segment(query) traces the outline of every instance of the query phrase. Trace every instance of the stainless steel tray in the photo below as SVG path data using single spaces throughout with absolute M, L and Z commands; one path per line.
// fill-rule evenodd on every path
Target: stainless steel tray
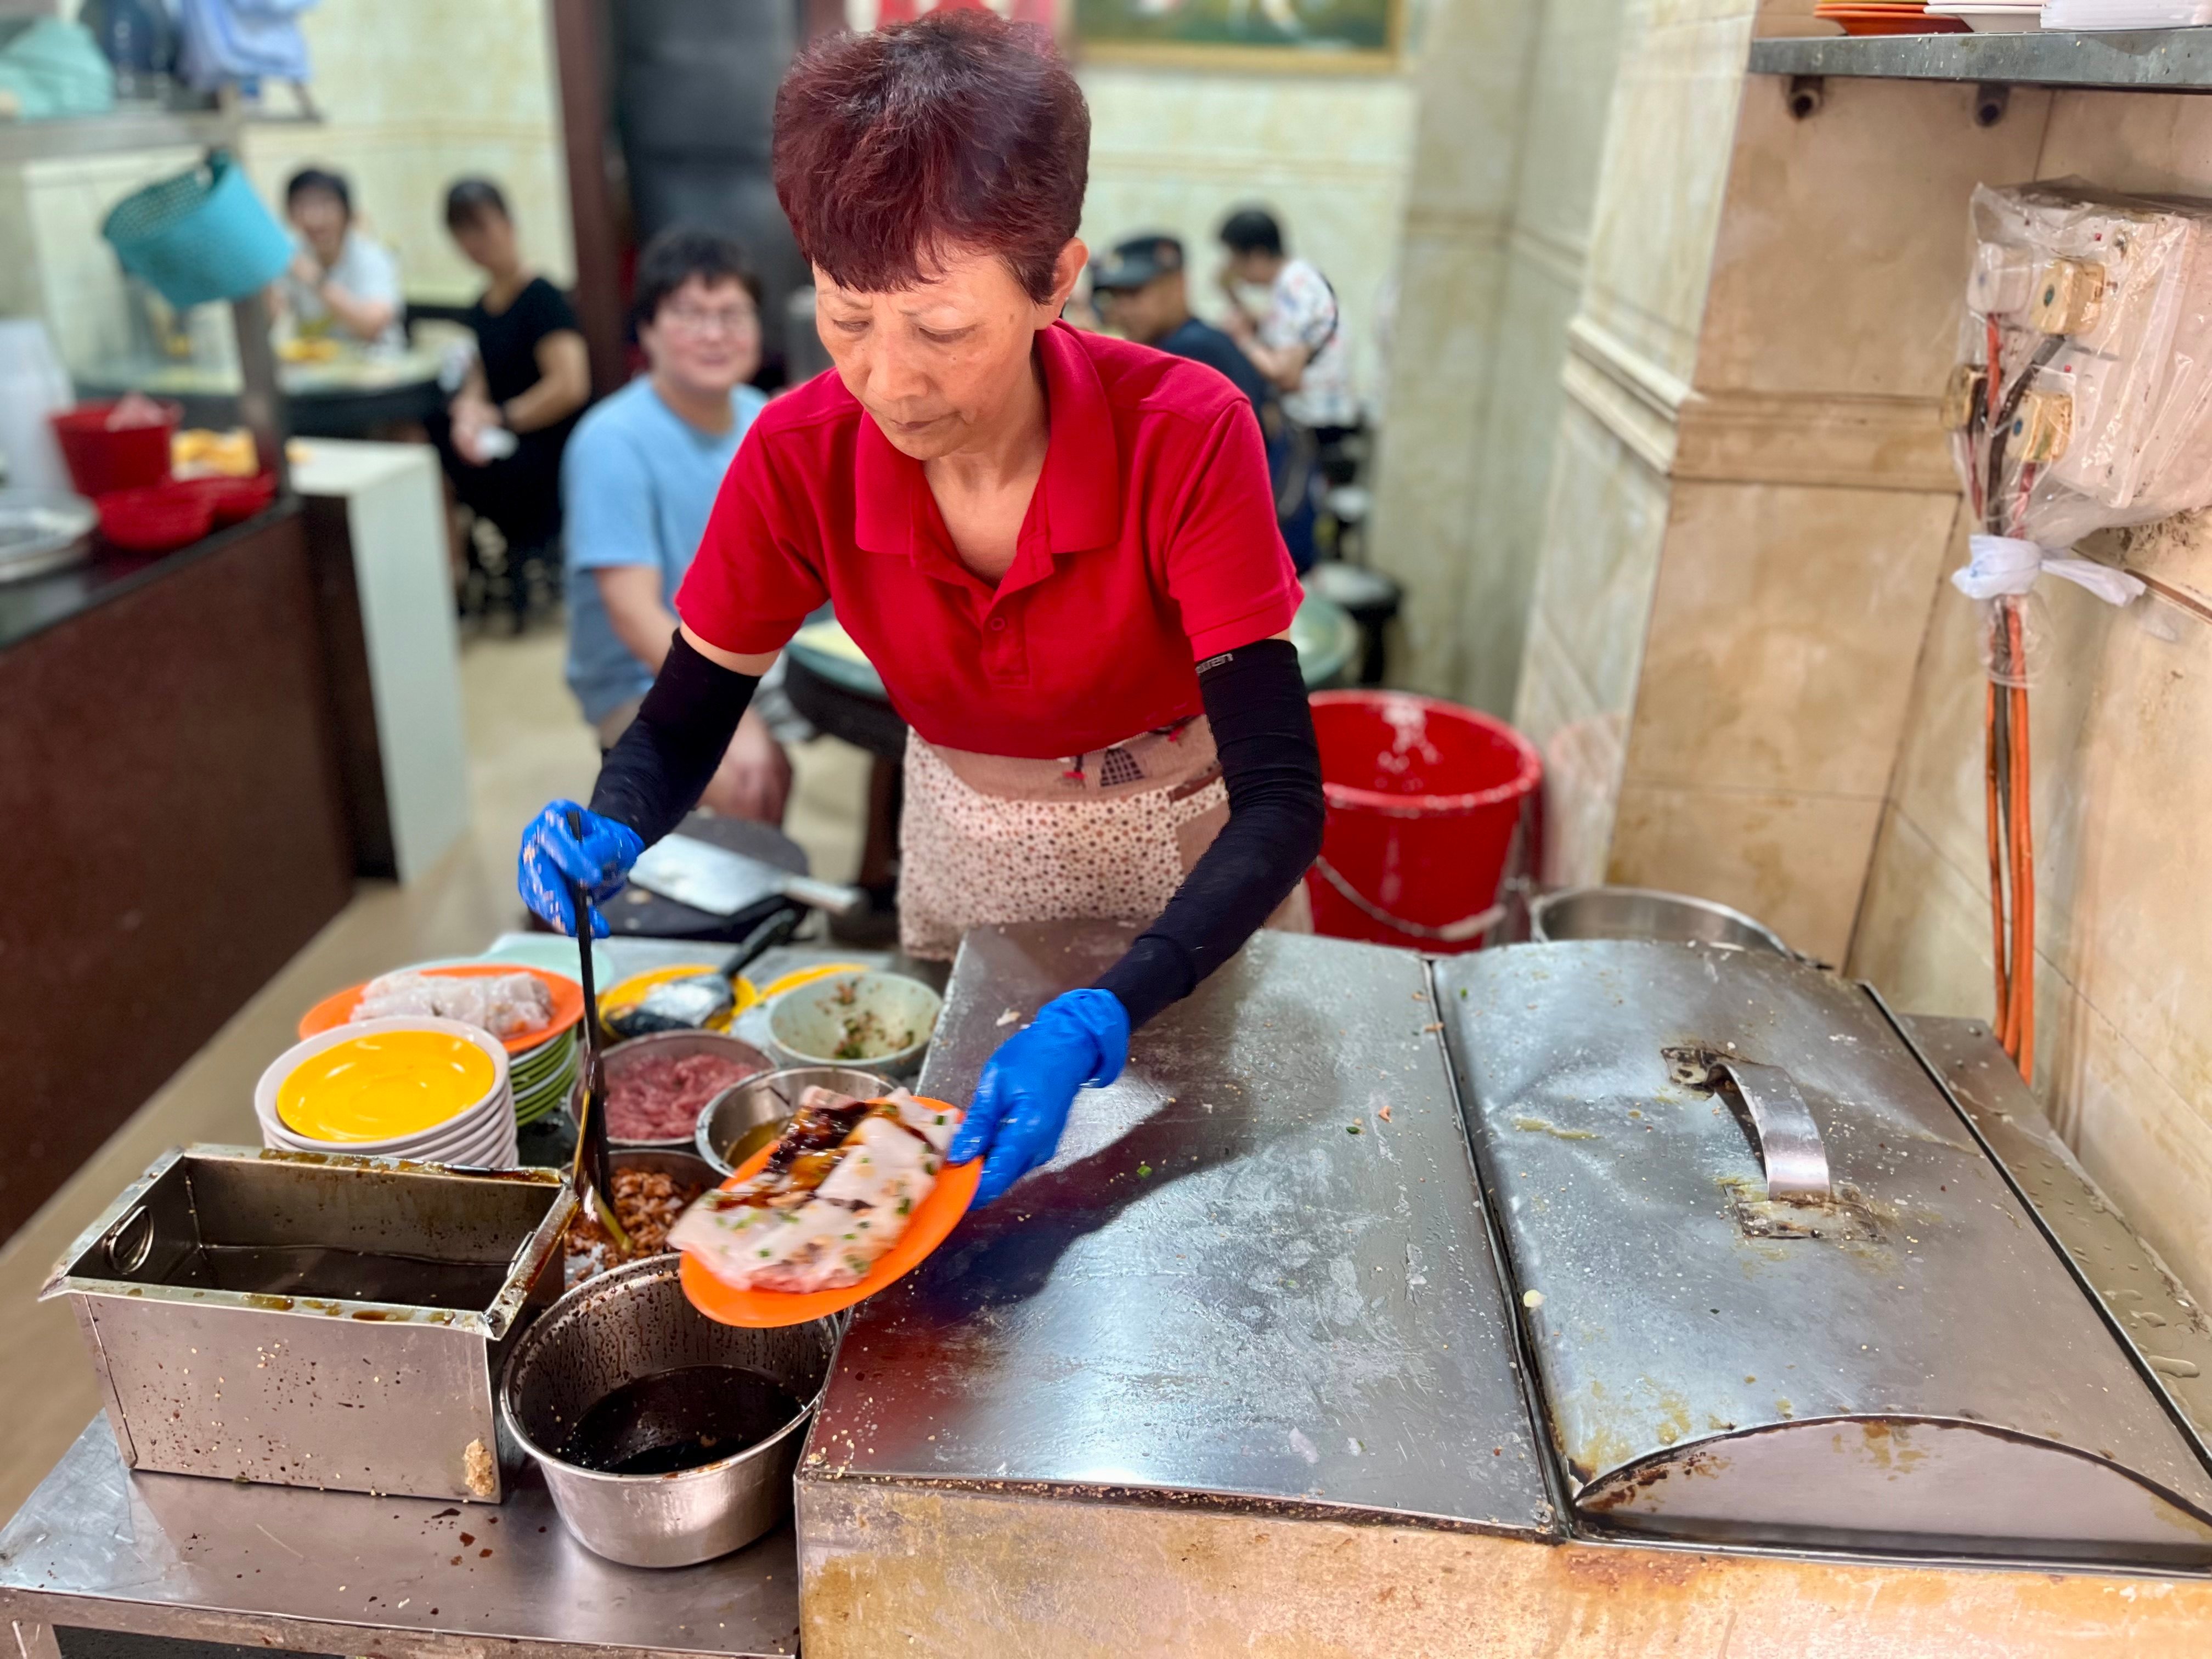
M 1440 963 L 1437 975 L 1475 1149 L 1503 1227 L 1550 1429 L 1577 1514 L 1613 1528 L 1705 1540 L 2143 1562 L 2212 1563 L 2212 1471 L 1952 1103 L 1870 995 L 1831 974 L 1767 953 L 1668 944 L 1594 941 L 1510 948 Z
M 493 1389 L 508 1341 L 561 1289 L 562 1237 L 576 1201 L 562 1175 L 554 1170 L 483 1171 L 400 1162 L 198 1146 L 170 1152 L 125 1190 L 73 1247 L 40 1293 L 72 1299 L 125 1460 L 136 1468 L 294 1486 L 498 1502 L 520 1455 L 501 1441 Z

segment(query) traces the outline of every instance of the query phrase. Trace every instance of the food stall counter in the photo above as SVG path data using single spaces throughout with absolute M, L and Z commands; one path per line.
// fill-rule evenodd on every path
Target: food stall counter
M 523 1645 L 544 1659 L 626 1659 L 666 1654 L 789 1656 L 796 1651 L 799 1620 L 793 1534 L 788 1524 L 735 1555 L 696 1567 L 647 1573 L 600 1559 L 569 1536 L 535 1476 L 498 1508 L 129 1472 L 104 1418 L 91 1424 L 0 1536 L 0 1618 L 13 1621 L 24 1659 L 58 1659 L 52 1626 L 87 1626 L 191 1640 L 337 1654 L 457 1656 Z

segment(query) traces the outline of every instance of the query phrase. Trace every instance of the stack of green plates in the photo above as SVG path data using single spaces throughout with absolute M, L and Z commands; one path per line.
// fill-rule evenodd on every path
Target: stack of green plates
M 517 1126 L 528 1126 L 562 1107 L 578 1077 L 580 1061 L 579 1024 L 572 1025 L 532 1049 L 510 1056 L 510 1075 Z

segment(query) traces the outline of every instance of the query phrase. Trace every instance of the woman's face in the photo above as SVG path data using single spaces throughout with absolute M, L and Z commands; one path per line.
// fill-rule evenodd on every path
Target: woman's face
M 288 204 L 289 217 L 316 255 L 325 266 L 335 263 L 341 255 L 350 216 L 344 204 L 336 195 L 324 189 L 307 189 L 295 196 Z
M 732 277 L 709 282 L 696 276 L 688 278 L 661 303 L 652 322 L 640 327 L 640 339 L 653 372 L 688 392 L 702 398 L 726 397 L 757 374 L 761 362 L 762 331 L 758 311 L 748 289 Z
M 953 453 L 990 432 L 1015 401 L 1030 374 L 1035 335 L 1058 317 L 1088 257 L 1083 242 L 1070 240 L 1055 264 L 1054 293 L 1043 302 L 1031 299 L 1000 256 L 989 252 L 950 253 L 911 289 L 876 294 L 844 289 L 818 266 L 815 268 L 817 331 L 847 389 L 865 407 L 895 448 L 924 462 Z
M 474 264 L 495 275 L 509 269 L 515 264 L 515 232 L 511 220 L 505 215 L 485 207 L 452 229 L 452 236 L 464 255 Z

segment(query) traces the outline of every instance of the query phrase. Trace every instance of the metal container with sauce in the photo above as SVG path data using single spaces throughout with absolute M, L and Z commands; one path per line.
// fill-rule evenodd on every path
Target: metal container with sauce
M 2212 1470 L 2153 1375 L 2060 1254 L 1954 1102 L 1870 993 L 1814 967 L 1773 954 L 1660 942 L 1586 941 L 1498 950 L 1438 963 L 1436 979 L 1469 1131 L 1509 1255 L 1511 1282 L 1570 1504 L 1585 1524 L 1687 1540 L 1924 1553 L 2202 1565 L 2212 1561 Z
M 40 1293 L 72 1300 L 119 1448 L 131 1468 L 291 1486 L 499 1502 L 521 1455 L 500 1436 L 493 1387 L 507 1347 L 530 1316 L 560 1294 L 563 1234 L 576 1202 L 563 1174 L 549 1169 L 494 1172 L 392 1161 L 198 1145 L 166 1153 L 77 1241 Z

